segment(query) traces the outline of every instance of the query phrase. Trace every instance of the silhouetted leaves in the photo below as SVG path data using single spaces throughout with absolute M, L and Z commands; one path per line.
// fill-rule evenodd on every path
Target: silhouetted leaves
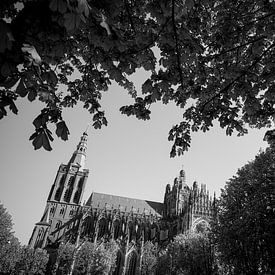
M 7 115 L 6 107 L 10 107 L 8 108 L 15 114 L 19 113 L 18 112 L 18 110 L 14 102 L 15 99 L 16 101 L 16 95 L 12 94 L 14 93 L 9 93 L 1 92 L 0 95 L 0 119 Z
M 61 139 L 65 141 L 68 140 L 69 131 L 66 125 L 65 121 L 61 121 L 56 124 L 56 134 L 57 136 L 63 138 Z
M 61 0 L 32 0 L 28 1 L 18 0 L 18 4 L 22 4 L 22 9 L 15 9 L 13 2 L 1 4 L 0 35 L 0 92 L 15 93 L 32 101 L 38 98 L 45 106 L 58 114 L 52 119 L 49 114 L 47 122 L 56 124 L 63 121 L 62 112 L 65 107 L 74 107 L 80 100 L 93 117 L 93 126 L 98 129 L 107 124 L 100 102 L 104 91 L 108 90 L 112 80 L 115 81 L 129 93 L 133 99 L 132 104 L 121 107 L 120 111 L 128 116 L 133 115 L 140 119 L 146 120 L 150 118 L 150 105 L 160 101 L 165 104 L 173 101 L 183 112 L 183 120 L 169 132 L 169 139 L 173 144 L 170 156 L 182 155 L 190 145 L 192 131 L 210 131 L 214 121 L 218 122 L 228 136 L 236 132 L 239 136 L 246 133 L 246 125 L 253 127 L 271 127 L 274 116 L 274 70 L 275 43 L 274 39 L 275 9 L 274 1 L 245 1 L 223 0 L 218 2 L 205 0 L 199 1 L 144 1 L 127 1 L 122 0 L 101 2 L 86 0 L 65 1 Z M 142 86 L 142 94 L 137 91 L 129 77 L 135 73 L 140 67 L 150 72 Z M 6 115 L 5 107 L 9 106 L 16 113 L 13 97 L 10 102 L 2 97 L 0 118 Z M 19 81 L 15 91 L 13 86 Z
M 37 129 L 36 129 L 35 133 L 31 135 L 29 139 L 31 140 L 35 150 L 39 149 L 43 146 L 44 149 L 48 151 L 51 151 L 52 149 L 50 143 L 50 141 L 53 141 L 53 139 L 51 131 L 46 128 L 39 128 Z

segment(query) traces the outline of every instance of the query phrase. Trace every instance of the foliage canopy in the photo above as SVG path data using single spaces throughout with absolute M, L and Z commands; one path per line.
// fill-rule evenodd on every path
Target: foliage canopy
M 23 272 L 25 274 L 44 274 L 48 260 L 48 256 L 46 251 L 41 249 L 32 249 L 26 246 L 21 246 L 18 240 L 14 235 L 12 228 L 13 225 L 11 215 L 7 211 L 1 203 L 0 205 L 0 274 L 19 274 Z
M 118 245 L 115 241 L 96 243 L 86 241 L 77 249 L 74 245 L 69 243 L 63 244 L 59 247 L 58 251 L 57 270 L 57 274 L 69 274 L 72 267 L 74 253 L 76 253 L 76 258 L 75 264 L 73 270 L 73 274 L 89 274 L 93 275 L 100 274 L 109 274 L 110 270 L 115 267 L 116 262 L 116 257 L 118 249 Z
M 273 274 L 275 270 L 274 260 L 275 258 L 275 200 L 274 195 L 275 185 L 274 187 L 275 155 L 274 148 L 268 148 L 265 152 L 261 152 L 254 160 L 238 170 L 237 175 L 228 181 L 225 188 L 222 192 L 218 204 L 217 221 L 212 225 L 212 229 L 222 261 L 231 269 L 230 274 Z
M 6 116 L 8 107 L 14 114 L 19 113 L 14 101 L 19 97 L 26 97 L 30 101 L 37 99 L 45 103 L 45 107 L 34 121 L 35 133 L 30 137 L 36 150 L 42 147 L 51 151 L 52 132 L 48 129 L 48 123 L 56 124 L 56 135 L 64 140 L 68 138 L 69 131 L 62 117 L 62 109 L 75 106 L 80 100 L 93 117 L 93 125 L 96 129 L 108 124 L 100 104 L 102 93 L 107 90 L 113 80 L 127 90 L 133 98 L 133 104 L 120 109 L 123 114 L 132 115 L 145 120 L 150 118 L 150 105 L 159 101 L 163 103 L 174 102 L 183 111 L 183 119 L 170 130 L 168 139 L 174 142 L 170 155 L 182 154 L 190 145 L 192 131 L 207 131 L 217 119 L 221 127 L 226 129 L 226 134 L 231 135 L 234 130 L 241 136 L 247 132 L 245 125 L 248 124 L 253 127 L 271 127 L 274 114 L 275 92 L 274 76 L 275 68 L 275 44 L 274 40 L 275 18 L 275 2 L 271 0 L 221 0 L 217 1 L 201 0 L 149 0 L 134 1 L 126 0 L 109 1 L 71 0 L 12 0 L 0 2 L 0 118 Z M 137 91 L 128 77 L 141 67 L 150 72 L 150 77 L 143 83 L 141 91 Z
M 208 234 L 196 233 L 191 233 L 189 234 L 180 234 L 176 236 L 172 242 L 168 245 L 166 250 L 162 252 L 158 260 L 157 270 L 156 274 L 185 274 L 196 275 L 200 274 L 204 275 L 211 274 L 217 274 L 215 265 L 214 256 L 214 248 L 210 241 Z

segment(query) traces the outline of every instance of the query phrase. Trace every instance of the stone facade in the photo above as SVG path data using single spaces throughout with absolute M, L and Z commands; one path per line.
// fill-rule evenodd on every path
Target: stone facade
M 29 242 L 30 247 L 46 247 L 64 241 L 76 242 L 77 236 L 94 242 L 109 239 L 115 239 L 120 245 L 120 250 L 117 257 L 117 267 L 112 274 L 139 274 L 143 243 L 147 241 L 156 242 L 160 245 L 166 245 L 177 234 L 192 231 L 204 231 L 209 227 L 209 223 L 214 214 L 215 206 L 215 197 L 211 199 L 204 183 L 199 187 L 195 181 L 191 188 L 186 184 L 185 173 L 182 169 L 179 175 L 175 180 L 172 187 L 168 184 L 165 191 L 163 203 L 130 198 L 93 192 L 84 206 L 81 202 L 89 172 L 90 171 L 84 168 L 87 148 L 87 133 L 85 132 L 82 136 L 77 148 L 67 165 L 61 163 L 47 201 L 44 213 L 40 221 L 36 224 Z

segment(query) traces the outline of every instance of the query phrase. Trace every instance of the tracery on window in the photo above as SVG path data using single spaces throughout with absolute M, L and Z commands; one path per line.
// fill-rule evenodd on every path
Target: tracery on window
M 120 271 L 122 263 L 122 254 L 120 250 L 117 252 L 116 263 L 116 267 L 113 273 L 113 275 L 119 275 L 120 273 Z
M 113 230 L 113 235 L 114 239 L 117 239 L 119 237 L 120 233 L 120 222 L 119 220 L 115 220 L 113 224 L 114 229 Z
M 64 174 L 63 174 L 60 180 L 59 185 L 56 191 L 54 199 L 55 200 L 59 201 L 61 197 L 62 192 L 64 187 L 64 184 L 66 179 L 66 175 Z
M 105 232 L 106 221 L 105 218 L 101 218 L 98 222 L 98 238 L 100 238 L 104 236 Z
M 134 275 L 136 274 L 137 260 L 137 256 L 136 252 L 132 251 L 128 257 L 127 263 L 127 267 L 126 274 L 129 275 Z
M 82 189 L 84 181 L 84 177 L 83 177 L 79 180 L 78 184 L 77 189 L 74 196 L 73 201 L 74 203 L 78 204 L 79 202 L 82 191 Z
M 71 176 L 68 182 L 66 192 L 65 190 L 64 199 L 65 202 L 69 202 L 70 201 L 74 186 L 75 177 L 73 176 Z

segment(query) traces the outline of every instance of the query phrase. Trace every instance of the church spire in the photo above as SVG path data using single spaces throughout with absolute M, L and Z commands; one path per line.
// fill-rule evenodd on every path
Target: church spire
M 76 164 L 79 165 L 79 170 L 81 171 L 84 169 L 86 157 L 87 144 L 87 140 L 88 136 L 87 131 L 89 129 L 86 129 L 86 130 L 81 137 L 80 141 L 70 160 L 69 161 L 68 165 L 72 164 Z

